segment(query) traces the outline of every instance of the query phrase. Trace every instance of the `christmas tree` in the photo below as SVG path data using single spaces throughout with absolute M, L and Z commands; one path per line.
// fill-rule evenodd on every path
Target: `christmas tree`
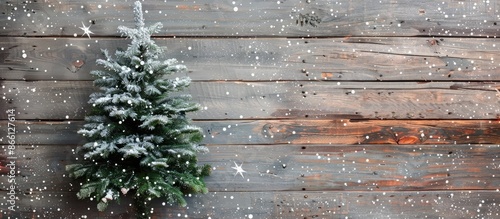
M 208 192 L 202 177 L 210 175 L 210 165 L 197 165 L 197 153 L 206 152 L 207 148 L 198 144 L 204 137 L 199 127 L 191 125 L 186 113 L 198 110 L 200 105 L 192 102 L 189 95 L 183 95 L 178 92 L 189 86 L 191 78 L 168 76 L 177 72 L 185 70 L 185 66 L 178 64 L 175 59 L 159 60 L 164 51 L 151 39 L 151 35 L 162 28 L 161 22 L 148 27 L 145 26 L 140 1 L 134 4 L 135 28 L 119 27 L 119 31 L 132 41 L 125 51 L 116 51 L 114 59 L 106 50 L 102 50 L 106 59 L 98 59 L 96 63 L 104 68 L 90 72 L 96 77 L 94 85 L 100 88 L 99 92 L 91 94 L 89 102 L 92 106 L 92 110 L 85 118 L 86 124 L 77 132 L 87 138 L 88 142 L 77 149 L 79 161 L 66 167 L 71 177 L 82 180 L 81 186 L 77 195 L 80 199 L 89 198 L 98 202 L 97 207 L 102 212 L 112 200 L 119 201 L 121 195 L 133 197 L 137 218 L 147 218 L 150 212 L 149 203 L 156 198 L 161 198 L 172 204 L 186 205 L 185 194 Z

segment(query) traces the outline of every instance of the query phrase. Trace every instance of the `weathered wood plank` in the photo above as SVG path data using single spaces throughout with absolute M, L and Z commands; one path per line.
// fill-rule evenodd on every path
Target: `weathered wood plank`
M 206 136 L 202 143 L 208 145 L 218 145 L 237 144 L 241 145 L 260 144 L 342 144 L 346 145 L 367 144 L 424 144 L 428 145 L 445 144 L 496 144 L 500 142 L 500 125 L 498 120 L 392 120 L 370 120 L 362 121 L 342 119 L 334 120 L 243 120 L 207 121 L 195 121 L 194 124 L 202 128 Z M 75 132 L 83 126 L 83 121 L 20 121 L 15 122 L 16 128 L 16 140 L 17 144 L 36 145 L 66 145 L 83 144 L 86 140 Z M 0 123 L 0 136 L 7 136 L 7 121 L 3 120 Z M 7 144 L 7 137 L 0 137 L 0 144 Z
M 193 119 L 230 119 L 305 118 L 325 119 L 336 118 L 380 119 L 497 119 L 500 105 L 496 83 L 459 83 L 449 82 L 427 83 L 403 82 L 374 82 L 370 83 L 350 82 L 335 83 L 325 82 L 302 82 L 202 82 L 192 83 L 187 92 L 192 94 L 194 101 L 199 102 L 204 109 L 192 115 Z M 90 81 L 0 81 L 1 104 L 0 111 L 5 111 L 12 108 L 17 110 L 17 119 L 45 119 L 54 120 L 83 119 L 85 113 L 89 110 L 88 97 L 91 93 L 97 90 Z M 0 119 L 6 119 L 7 114 L 0 114 Z
M 402 0 L 398 1 L 384 0 L 380 1 L 318 0 L 306 1 L 298 0 L 276 1 L 238 1 L 220 0 L 216 1 L 204 0 L 189 2 L 180 0 L 158 1 L 144 1 L 145 18 L 149 23 L 162 22 L 166 28 L 159 34 L 166 36 L 281 36 L 293 37 L 336 36 L 409 36 L 426 35 L 459 36 L 496 36 L 499 30 L 498 21 L 497 1 L 482 2 L 446 0 L 420 1 Z M 21 36 L 80 36 L 82 32 L 79 27 L 92 24 L 91 29 L 96 35 L 117 35 L 116 29 L 118 25 L 133 26 L 133 19 L 131 11 L 132 1 L 110 0 L 106 2 L 98 1 L 88 1 L 62 0 L 57 2 L 33 1 L 20 1 L 6 2 L 0 5 L 0 19 L 4 28 L 0 30 L 0 35 Z
M 172 206 L 163 206 L 161 201 L 155 201 L 153 205 L 154 210 L 153 219 L 176 218 L 217 218 L 226 219 L 242 218 L 283 219 L 298 218 L 302 219 L 321 218 L 459 218 L 495 218 L 499 216 L 499 191 L 429 191 L 417 192 L 413 191 L 405 192 L 325 192 L 288 191 L 284 192 L 223 192 L 209 193 L 205 195 L 196 195 L 187 198 L 188 206 L 184 208 Z M 121 205 L 113 204 L 109 206 L 107 211 L 100 213 L 96 210 L 95 205 L 85 200 L 77 200 L 74 193 L 68 192 L 35 192 L 30 195 L 22 196 L 18 202 L 21 207 L 15 212 L 0 210 L 1 216 L 10 216 L 14 218 L 66 218 L 70 219 L 85 218 L 134 219 L 132 207 L 126 207 L 130 201 L 124 199 Z M 6 192 L 0 192 L 3 197 Z M 0 209 L 6 209 L 3 205 Z
M 194 38 L 156 39 L 159 45 L 168 47 L 165 57 L 178 59 L 189 67 L 188 75 L 194 80 L 232 80 L 255 81 L 300 80 L 353 81 L 474 81 L 500 81 L 500 75 L 496 73 L 500 56 L 495 45 L 499 43 L 497 39 L 431 38 L 353 38 L 317 39 L 214 39 Z M 0 44 L 0 79 L 15 80 L 93 80 L 89 72 L 96 69 L 95 60 L 102 57 L 100 49 L 105 48 L 112 52 L 119 48 L 125 48 L 129 40 L 103 38 L 96 40 L 92 39 L 50 38 L 17 38 L 4 38 Z
M 167 56 L 182 60 L 192 71 L 185 73 L 197 81 L 189 90 L 206 109 L 191 115 L 206 132 L 205 144 L 210 147 L 211 153 L 200 156 L 200 162 L 213 164 L 215 173 L 206 179 L 211 193 L 189 198 L 189 208 L 163 207 L 161 201 L 155 202 L 155 218 L 400 218 L 409 216 L 419 218 L 497 218 L 500 214 L 498 168 L 499 145 L 467 145 L 472 144 L 499 144 L 499 114 L 498 87 L 496 83 L 461 83 L 456 81 L 500 81 L 497 68 L 500 57 L 497 50 L 498 18 L 497 1 L 480 2 L 470 1 L 346 1 L 315 0 L 257 1 L 157 1 L 144 2 L 148 22 L 162 21 L 167 27 L 157 35 L 159 44 L 169 47 Z M 105 2 L 64 0 L 43 2 L 42 1 L 7 2 L 0 4 L 0 81 L 0 93 L 0 112 L 14 107 L 17 111 L 17 177 L 18 211 L 7 213 L 6 138 L 1 137 L 0 176 L 1 192 L 0 217 L 35 218 L 132 218 L 130 207 L 111 206 L 109 211 L 98 214 L 93 203 L 77 201 L 63 167 L 73 159 L 72 148 L 84 141 L 76 132 L 87 109 L 88 95 L 96 89 L 91 86 L 89 71 L 95 68 L 94 60 L 99 57 L 99 48 L 126 47 L 127 40 L 115 38 L 117 25 L 132 26 L 129 1 L 110 0 Z M 80 25 L 90 25 L 93 39 L 81 37 Z M 243 164 L 245 179 L 234 175 L 234 164 Z M 420 84 L 399 81 L 448 81 L 452 82 Z M 0 122 L 0 136 L 6 136 L 6 123 L 5 119 Z M 358 83 L 349 81 L 397 81 L 393 83 Z M 11 36 L 41 36 L 46 38 L 24 38 Z M 183 36 L 161 40 L 162 36 Z M 331 38 L 308 39 L 315 36 Z M 236 39 L 241 36 L 258 38 Z M 213 39 L 220 36 L 232 39 Z M 1 112 L 0 120 L 7 116 Z
M 209 146 L 210 153 L 199 155 L 199 162 L 211 164 L 213 168 L 212 175 L 205 179 L 208 189 L 213 192 L 228 191 L 242 192 L 249 191 L 385 191 L 463 190 L 498 189 L 500 182 L 497 161 L 500 155 L 500 145 L 408 145 L 402 146 L 380 145 L 359 145 L 355 146 L 335 145 L 295 145 L 215 145 Z M 76 146 L 43 146 L 35 145 L 29 146 L 19 145 L 10 156 L 18 156 L 15 167 L 17 171 L 16 186 L 19 192 L 41 191 L 48 192 L 52 191 L 61 192 L 70 190 L 71 181 L 64 170 L 64 166 L 74 161 L 73 152 Z M 241 165 L 245 171 L 243 178 L 235 173 L 233 168 L 235 164 Z M 2 189 L 7 189 L 10 184 L 3 178 Z M 5 159 L 0 163 L 4 166 L 9 159 Z M 7 150 L 3 150 L 1 154 L 5 158 Z M 3 167 L 2 171 L 9 170 L 9 167 Z

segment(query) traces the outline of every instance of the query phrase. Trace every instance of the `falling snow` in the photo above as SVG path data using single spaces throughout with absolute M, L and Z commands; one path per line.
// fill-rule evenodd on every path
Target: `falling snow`
M 499 218 L 499 149 L 497 136 L 500 92 L 498 87 L 500 59 L 496 45 L 500 18 L 496 1 L 375 1 L 371 2 L 310 0 L 236 1 L 221 2 L 177 1 L 146 2 L 148 17 L 164 22 L 165 27 L 156 35 L 167 52 L 191 68 L 185 73 L 194 79 L 192 91 L 202 108 L 192 116 L 201 126 L 212 153 L 200 159 L 213 165 L 213 176 L 208 183 L 212 191 L 205 196 L 192 195 L 186 208 L 172 210 L 171 215 L 181 218 L 218 218 L 221 214 L 231 218 L 330 218 L 336 216 L 344 218 L 399 218 L 404 215 L 426 218 Z M 115 26 L 131 23 L 132 18 L 125 11 L 131 2 L 109 0 L 97 3 L 60 1 L 4 3 L 1 29 L 4 40 L 0 47 L 0 97 L 5 111 L 10 107 L 17 109 L 16 139 L 19 143 L 19 190 L 25 194 L 19 203 L 29 202 L 33 208 L 22 206 L 18 209 L 36 217 L 55 217 L 71 215 L 81 218 L 92 218 L 96 210 L 89 207 L 79 211 L 69 206 L 68 177 L 62 168 L 74 152 L 67 146 L 81 143 L 81 139 L 73 133 L 89 108 L 85 106 L 88 97 L 91 77 L 87 75 L 102 48 L 126 47 L 127 42 L 116 39 Z M 161 201 L 154 211 L 166 211 L 169 205 Z M 7 134 L 3 134 L 0 141 L 6 151 Z M 5 113 L 1 131 L 7 132 Z M 119 215 L 123 211 L 113 210 L 112 215 Z M 4 206 L 0 213 L 7 214 Z

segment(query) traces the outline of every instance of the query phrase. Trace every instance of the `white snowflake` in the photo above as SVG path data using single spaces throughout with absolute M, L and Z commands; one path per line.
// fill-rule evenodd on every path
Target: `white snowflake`
M 83 36 L 86 35 L 88 35 L 88 36 L 90 40 L 90 34 L 95 34 L 91 31 L 90 30 L 90 26 L 92 25 L 90 25 L 87 27 L 85 26 L 83 22 L 82 21 L 82 26 L 84 26 L 79 28 L 81 29 L 85 32 L 81 35 Z
M 238 173 L 239 174 L 244 178 L 244 177 L 243 173 L 246 172 L 246 171 L 242 169 L 243 162 L 241 165 L 239 165 L 235 162 L 234 161 L 235 166 L 233 167 L 232 168 L 236 170 L 235 177 Z

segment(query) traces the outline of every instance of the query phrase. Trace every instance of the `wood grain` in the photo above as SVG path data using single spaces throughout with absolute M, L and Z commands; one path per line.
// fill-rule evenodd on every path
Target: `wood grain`
M 500 75 L 496 73 L 500 56 L 496 47 L 497 40 L 477 38 L 404 38 L 398 37 L 382 38 L 352 37 L 351 38 L 305 39 L 268 38 L 250 39 L 184 38 L 165 39 L 161 38 L 155 40 L 159 45 L 167 47 L 165 58 L 175 58 L 187 65 L 189 71 L 180 75 L 189 75 L 194 81 L 308 81 L 312 80 L 331 81 L 482 81 L 500 81 Z M 129 40 L 104 38 L 95 39 L 75 38 L 32 38 L 8 37 L 0 41 L 0 79 L 33 81 L 38 80 L 93 80 L 89 72 L 98 68 L 95 64 L 95 60 L 102 57 L 100 49 L 107 49 L 113 53 L 118 48 L 125 48 Z
M 163 205 L 161 200 L 155 201 L 153 205 L 153 219 L 176 218 L 192 218 L 196 219 L 217 218 L 225 219 L 244 218 L 256 218 L 281 219 L 298 218 L 302 219 L 323 218 L 396 218 L 404 217 L 441 218 L 445 217 L 460 218 L 495 218 L 499 216 L 498 197 L 498 191 L 444 191 L 372 192 L 333 192 L 287 191 L 285 192 L 215 192 L 204 195 L 195 195 L 187 198 L 189 204 L 185 208 Z M 18 218 L 67 218 L 71 219 L 84 218 L 133 219 L 133 211 L 129 205 L 130 200 L 124 199 L 121 205 L 111 204 L 106 212 L 97 212 L 95 204 L 85 200 L 77 200 L 73 192 L 50 193 L 40 192 L 35 192 L 31 194 L 20 197 L 19 206 L 23 206 L 15 212 L 1 212 L 2 216 Z M 7 192 L 1 191 L 2 196 Z
M 417 1 L 406 0 L 396 1 L 386 0 L 378 1 L 320 0 L 252 1 L 203 0 L 190 2 L 180 0 L 164 1 L 144 1 L 145 19 L 150 23 L 162 22 L 165 27 L 158 35 L 167 36 L 220 36 L 243 37 L 266 36 L 296 37 L 355 36 L 426 36 L 431 35 L 442 36 L 495 37 L 499 30 L 498 22 L 497 1 L 484 2 L 447 0 Z M 90 30 L 94 32 L 94 36 L 117 36 L 116 28 L 120 25 L 133 26 L 132 2 L 115 0 L 86 2 L 69 0 L 59 1 L 19 1 L 7 2 L 0 5 L 0 19 L 4 28 L 0 30 L 0 35 L 9 36 L 50 36 L 67 37 L 80 36 L 83 32 L 79 27 L 92 24 Z
M 213 121 L 195 121 L 194 125 L 201 127 L 204 132 L 205 137 L 202 144 L 211 145 L 248 145 L 259 144 L 263 145 L 286 144 L 342 144 L 346 145 L 369 144 L 405 145 L 410 144 L 440 145 L 445 144 L 498 144 L 500 140 L 500 125 L 498 120 L 370 120 L 360 120 L 336 119 L 334 120 L 235 120 Z M 83 144 L 86 140 L 75 132 L 83 126 L 83 121 L 20 121 L 15 122 L 16 128 L 16 140 L 17 144 L 38 145 L 68 145 Z M 7 121 L 0 121 L 0 136 L 7 136 Z M 0 144 L 7 144 L 7 137 L 0 137 Z
M 380 145 L 358 145 L 354 146 L 336 145 L 308 145 L 295 144 L 291 145 L 223 145 L 209 146 L 210 153 L 199 155 L 199 163 L 209 163 L 213 168 L 212 175 L 204 179 L 210 192 L 232 191 L 236 192 L 295 191 L 416 191 L 445 190 L 479 190 L 483 189 L 496 190 L 500 185 L 497 161 L 500 147 L 496 145 L 409 145 L 400 146 Z M 70 184 L 79 183 L 69 179 L 65 171 L 65 165 L 74 162 L 74 146 L 18 145 L 15 152 L 18 158 L 16 164 L 18 177 L 16 178 L 18 192 L 38 191 L 47 193 L 72 191 Z M 243 176 L 235 175 L 234 164 L 242 165 L 245 172 Z M 4 180 L 1 189 L 7 189 L 9 184 Z
M 279 119 L 290 118 L 326 119 L 339 118 L 374 119 L 497 119 L 500 105 L 496 83 L 476 83 L 446 82 L 426 83 L 404 82 L 382 82 L 366 83 L 350 82 L 336 83 L 311 81 L 311 82 L 204 82 L 192 83 L 187 92 L 191 93 L 194 101 L 199 103 L 204 108 L 191 116 L 195 119 L 211 120 L 224 119 Z M 97 90 L 90 81 L 0 81 L 1 102 L 0 111 L 5 111 L 12 108 L 17 110 L 17 119 L 52 120 L 82 119 L 89 109 L 87 102 L 91 93 Z M 6 119 L 7 114 L 0 114 L 0 119 Z
M 154 36 L 159 45 L 167 47 L 166 57 L 176 58 L 188 66 L 189 71 L 179 74 L 189 76 L 195 81 L 188 91 L 204 109 L 190 115 L 206 134 L 203 142 L 212 152 L 199 156 L 200 162 L 214 166 L 213 175 L 206 179 L 210 193 L 188 197 L 188 208 L 164 205 L 161 200 L 155 201 L 153 218 L 459 218 L 499 218 L 499 122 L 500 114 L 497 36 L 500 30 L 498 1 L 432 0 L 428 1 L 394 0 L 368 1 L 294 0 L 262 1 L 196 0 L 143 1 L 147 23 L 163 22 L 164 28 Z M 120 25 L 132 27 L 131 1 L 32 0 L 0 2 L 0 111 L 16 109 L 16 195 L 16 211 L 8 211 L 6 202 L 0 203 L 0 218 L 133 218 L 133 211 L 126 197 L 121 206 L 113 205 L 106 212 L 98 213 L 93 202 L 77 200 L 72 184 L 63 167 L 75 159 L 73 149 L 86 140 L 76 134 L 88 109 L 88 95 L 95 91 L 89 71 L 96 69 L 95 62 L 102 48 L 112 51 L 127 46 L 128 41 L 119 37 L 116 28 Z M 7 115 L 0 112 L 0 196 L 6 200 L 9 184 L 5 176 L 7 172 Z M 235 164 L 243 164 L 244 178 L 233 173 Z M 82 36 L 82 25 L 90 26 L 91 37 Z

